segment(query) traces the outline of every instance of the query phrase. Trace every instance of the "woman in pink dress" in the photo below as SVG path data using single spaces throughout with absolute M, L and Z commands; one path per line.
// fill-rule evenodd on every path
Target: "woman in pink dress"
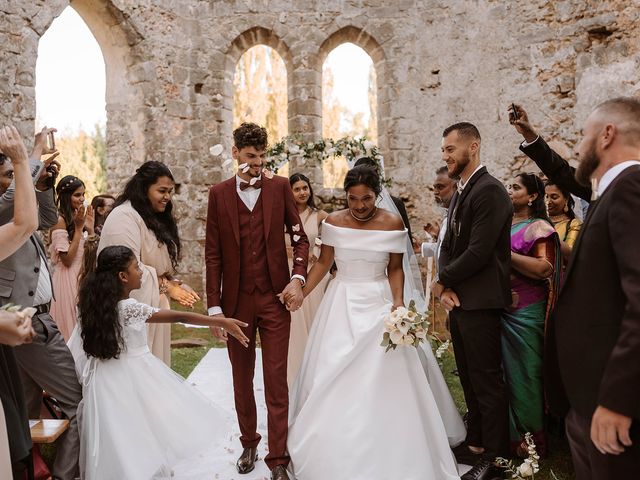
M 54 268 L 52 279 L 54 298 L 51 303 L 51 314 L 65 340 L 68 341 L 77 322 L 77 314 L 76 310 L 78 287 L 78 277 L 82 264 L 86 231 L 89 237 L 94 237 L 94 221 L 93 208 L 84 208 L 85 194 L 85 185 L 80 179 L 74 176 L 68 175 L 61 179 L 56 188 L 58 200 L 59 221 L 51 230 L 50 256 Z

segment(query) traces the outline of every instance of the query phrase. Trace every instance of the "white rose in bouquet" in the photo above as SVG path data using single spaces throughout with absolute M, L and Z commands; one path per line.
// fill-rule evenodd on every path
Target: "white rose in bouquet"
M 393 344 L 398 345 L 403 343 L 403 339 L 404 337 L 403 333 L 399 330 L 396 329 L 391 332 L 390 333 L 390 339 Z
M 529 477 L 533 476 L 534 472 L 534 470 L 533 466 L 529 460 L 530 459 L 526 459 L 518 468 L 518 474 L 522 477 Z

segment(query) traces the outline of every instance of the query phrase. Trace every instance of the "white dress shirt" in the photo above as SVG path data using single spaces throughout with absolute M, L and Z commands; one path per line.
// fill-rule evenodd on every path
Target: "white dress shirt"
M 461 178 L 458 182 L 457 187 L 458 193 L 461 194 L 466 186 L 467 186 L 469 182 L 479 170 L 483 168 L 483 164 L 480 164 L 472 173 L 469 177 L 465 183 Z
M 640 161 L 636 160 L 630 160 L 621 163 L 609 169 L 601 178 L 597 189 L 598 197 L 602 196 L 602 195 L 611 183 L 625 170 L 630 167 L 634 165 L 640 165 Z
M 48 269 L 44 259 L 39 255 L 40 259 L 40 263 L 37 286 L 33 302 L 33 306 L 37 306 L 50 303 L 52 299 L 52 287 Z

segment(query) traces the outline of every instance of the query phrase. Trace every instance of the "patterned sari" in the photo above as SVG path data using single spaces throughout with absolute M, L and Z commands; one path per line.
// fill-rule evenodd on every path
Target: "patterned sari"
M 517 304 L 504 312 L 502 319 L 502 349 L 505 378 L 509 394 L 510 430 L 511 449 L 516 454 L 527 432 L 532 433 L 540 455 L 546 454 L 545 417 L 545 406 L 543 386 L 543 349 L 547 319 L 557 296 L 560 283 L 559 279 L 562 261 L 557 233 L 547 221 L 539 219 L 531 219 L 511 225 L 511 243 L 512 251 L 519 254 L 544 259 L 553 267 L 553 273 L 549 278 L 542 280 L 532 279 L 512 270 L 511 288 L 518 296 Z

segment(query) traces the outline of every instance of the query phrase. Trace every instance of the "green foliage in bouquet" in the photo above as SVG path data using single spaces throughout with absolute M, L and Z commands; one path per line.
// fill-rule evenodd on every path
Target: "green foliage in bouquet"
M 401 307 L 392 312 L 385 318 L 383 338 L 380 345 L 385 348 L 385 352 L 393 350 L 401 345 L 418 347 L 423 342 L 430 341 L 430 336 L 428 330 L 430 324 L 428 320 L 428 312 L 421 313 L 417 311 L 415 301 L 411 300 L 408 308 Z

